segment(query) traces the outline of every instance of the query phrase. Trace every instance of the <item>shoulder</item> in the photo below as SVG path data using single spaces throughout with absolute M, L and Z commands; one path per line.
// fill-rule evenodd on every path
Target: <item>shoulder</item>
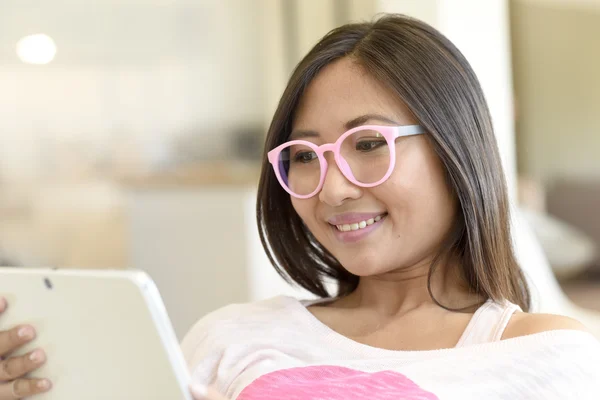
M 218 309 L 200 318 L 188 331 L 181 342 L 181 349 L 188 364 L 193 364 L 198 360 L 207 356 L 207 352 L 215 353 L 225 349 L 230 343 L 237 343 L 253 334 L 259 334 L 271 328 L 269 326 L 282 320 L 284 316 L 289 316 L 294 304 L 298 301 L 288 296 L 278 296 L 270 299 L 253 302 L 232 304 Z
M 298 301 L 291 297 L 280 296 L 256 302 L 232 304 L 218 309 L 206 315 L 196 322 L 181 341 L 181 350 L 186 363 L 192 375 L 193 381 L 205 385 L 223 385 L 222 380 L 228 381 L 229 377 L 228 373 L 220 373 L 219 368 L 223 365 L 231 366 L 239 361 L 246 353 L 252 349 L 252 343 L 257 343 L 261 340 L 268 340 L 270 332 L 276 332 L 279 325 L 292 325 L 295 317 L 294 310 L 301 310 L 298 306 Z
M 287 296 L 278 296 L 267 299 L 253 302 L 243 303 L 236 303 L 227 305 L 209 313 L 202 317 L 195 325 L 206 326 L 225 323 L 230 321 L 241 322 L 248 319 L 252 319 L 280 312 L 289 308 L 299 301 Z
M 517 312 L 512 317 L 501 339 L 507 339 L 550 331 L 561 330 L 568 330 L 585 332 L 590 333 L 589 329 L 582 323 L 575 319 L 564 316 L 551 314 L 541 314 Z
M 511 355 L 506 355 L 518 365 L 515 370 L 519 376 L 526 377 L 531 376 L 536 381 L 544 383 L 544 390 L 548 390 L 548 394 L 565 393 L 559 398 L 568 398 L 589 399 L 591 392 L 597 394 L 600 389 L 600 371 L 597 367 L 600 360 L 600 341 L 590 332 L 586 326 L 577 320 L 563 316 L 548 314 L 532 314 L 519 312 L 514 314 L 501 339 L 507 339 L 516 338 L 506 345 L 512 349 Z

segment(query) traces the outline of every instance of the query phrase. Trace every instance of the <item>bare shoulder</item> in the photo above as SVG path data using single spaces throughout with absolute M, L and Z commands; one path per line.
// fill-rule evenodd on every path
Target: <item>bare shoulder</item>
M 534 314 L 517 312 L 512 317 L 501 339 L 506 339 L 554 330 L 574 330 L 586 332 L 590 332 L 586 326 L 577 320 L 565 316 L 550 314 Z

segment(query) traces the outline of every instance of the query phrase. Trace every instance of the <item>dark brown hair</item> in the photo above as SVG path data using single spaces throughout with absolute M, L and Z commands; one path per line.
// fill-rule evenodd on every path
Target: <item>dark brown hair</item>
M 506 185 L 488 108 L 478 80 L 468 62 L 456 47 L 438 31 L 423 22 L 401 15 L 388 14 L 371 23 L 348 24 L 331 31 L 306 55 L 293 72 L 275 113 L 267 135 L 257 200 L 257 219 L 261 240 L 270 260 L 280 275 L 290 283 L 295 283 L 320 297 L 330 296 L 324 283 L 333 280 L 338 284 L 338 296 L 344 296 L 357 288 L 359 278 L 345 270 L 335 258 L 312 235 L 293 208 L 290 197 L 279 185 L 266 157 L 267 152 L 287 140 L 291 130 L 295 109 L 304 91 L 317 74 L 329 64 L 344 57 L 349 57 L 406 104 L 419 122 L 427 129 L 429 138 L 446 171 L 446 178 L 458 201 L 459 211 L 455 226 L 429 273 L 429 279 L 442 253 L 453 252 L 459 258 L 463 276 L 471 291 L 480 295 L 498 301 L 506 299 L 521 306 L 525 312 L 530 308 L 530 293 L 513 251 L 509 223 L 509 209 Z

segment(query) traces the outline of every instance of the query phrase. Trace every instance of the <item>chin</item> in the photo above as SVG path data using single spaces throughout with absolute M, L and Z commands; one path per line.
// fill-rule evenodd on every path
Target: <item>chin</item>
M 345 269 L 352 274 L 357 276 L 364 277 L 377 275 L 387 272 L 386 268 L 380 265 L 374 260 L 367 258 L 354 258 L 350 260 L 342 260 L 338 258 L 338 259 L 344 268 Z

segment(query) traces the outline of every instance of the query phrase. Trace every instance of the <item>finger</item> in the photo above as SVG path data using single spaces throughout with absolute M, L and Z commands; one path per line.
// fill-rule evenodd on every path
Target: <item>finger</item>
M 26 325 L 21 325 L 6 331 L 0 331 L 0 356 L 4 356 L 19 348 L 19 347 L 35 338 L 36 334 L 35 330 L 32 326 Z
M 228 400 L 224 396 L 219 393 L 216 389 L 210 386 L 208 387 L 202 385 L 196 384 L 192 384 L 190 387 L 191 392 L 195 400 Z
M 6 299 L 4 297 L 0 297 L 0 313 L 4 312 L 6 309 L 8 304 L 7 303 Z
M 19 378 L 41 366 L 46 360 L 46 356 L 43 350 L 37 349 L 22 356 L 9 358 L 0 362 L 0 381 L 11 381 L 17 378 Z
M 0 384 L 0 400 L 10 400 L 19 399 L 41 393 L 45 392 L 51 389 L 52 385 L 50 381 L 46 379 L 20 379 L 13 381 Z

